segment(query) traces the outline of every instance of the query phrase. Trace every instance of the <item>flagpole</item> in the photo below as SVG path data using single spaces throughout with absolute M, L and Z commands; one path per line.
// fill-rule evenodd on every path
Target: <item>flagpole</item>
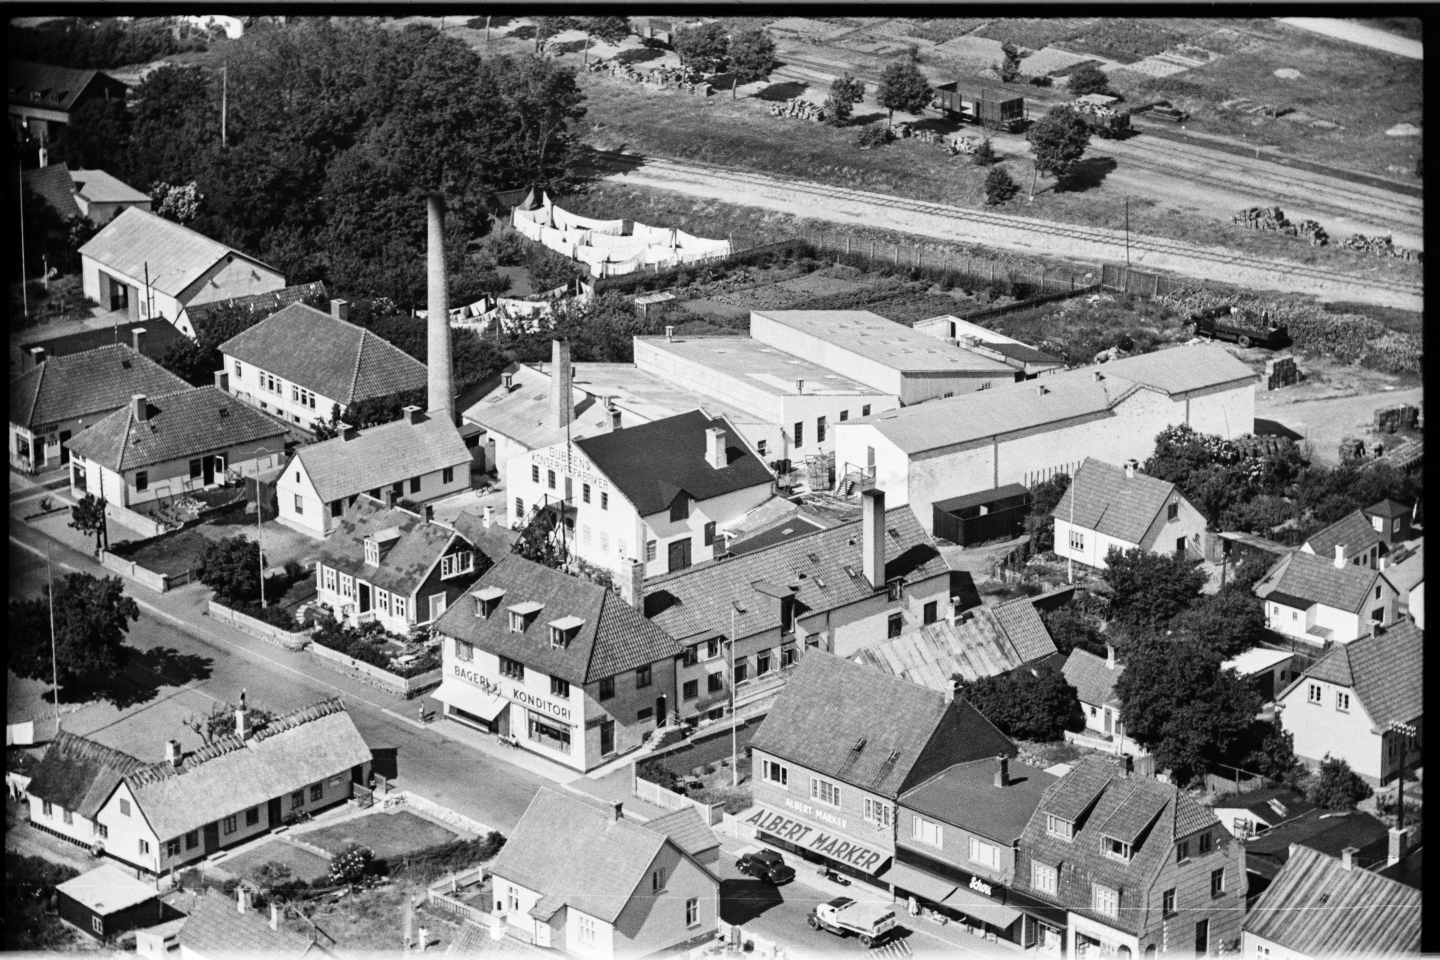
M 55 715 L 55 733 L 58 737 L 60 726 L 58 669 L 58 662 L 56 648 L 53 595 L 53 569 L 50 552 L 47 547 L 46 557 L 47 561 L 48 600 L 52 663 L 53 702 Z

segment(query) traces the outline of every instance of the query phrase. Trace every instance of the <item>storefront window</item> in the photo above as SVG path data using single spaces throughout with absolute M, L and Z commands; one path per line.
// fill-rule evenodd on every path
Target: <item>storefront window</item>
M 571 739 L 569 730 L 546 723 L 531 713 L 529 720 L 529 739 L 544 746 L 560 751 L 569 752 L 571 745 Z

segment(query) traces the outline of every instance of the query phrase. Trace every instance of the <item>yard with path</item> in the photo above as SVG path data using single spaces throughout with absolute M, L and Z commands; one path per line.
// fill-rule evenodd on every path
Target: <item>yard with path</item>
M 377 859 L 388 860 L 461 838 L 458 833 L 406 810 L 393 813 L 376 812 L 329 826 L 297 834 L 298 838 L 328 851 L 334 856 L 354 845 L 369 847 Z

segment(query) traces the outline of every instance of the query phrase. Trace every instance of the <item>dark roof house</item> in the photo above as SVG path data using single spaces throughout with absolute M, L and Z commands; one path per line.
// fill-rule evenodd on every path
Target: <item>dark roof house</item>
M 147 357 L 137 354 L 128 344 L 115 344 L 47 360 L 10 383 L 10 422 L 36 433 L 45 433 L 62 423 L 78 418 L 97 418 L 126 405 L 135 394 L 157 396 L 188 388 L 188 384 Z
M 230 898 L 217 890 L 208 888 L 203 892 L 180 904 L 188 914 L 178 932 L 178 941 L 185 954 L 200 960 L 218 960 L 237 957 L 275 957 L 334 956 L 328 947 L 334 941 L 315 927 L 309 936 L 294 931 L 274 917 L 251 908 L 241 911 L 236 899 L 246 896 L 246 891 L 238 889 L 236 898 Z
M 1388 829 L 1382 821 L 1363 811 L 1330 811 L 1312 807 L 1306 811 L 1272 827 L 1245 841 L 1247 871 L 1265 879 L 1273 878 L 1288 860 L 1297 846 L 1315 850 L 1331 856 L 1339 856 L 1344 849 L 1353 848 L 1356 865 L 1368 868 L 1385 865 L 1388 849 Z
M 574 442 L 644 517 L 667 509 L 682 490 L 694 500 L 702 501 L 773 481 L 770 471 L 739 439 L 736 430 L 723 418 L 712 418 L 697 410 L 649 423 L 580 439 Z M 726 466 L 716 468 L 706 460 L 707 432 L 711 427 L 726 431 Z
M 362 400 L 426 387 L 425 365 L 367 329 L 301 303 L 292 303 L 219 345 L 219 353 L 269 372 L 343 406 Z
M 983 758 L 953 765 L 900 795 L 899 805 L 940 821 L 952 824 L 1010 847 L 1021 837 L 1030 818 L 1047 790 L 1059 778 L 1038 768 L 1011 759 L 1006 762 L 1004 784 L 997 788 L 997 761 L 992 758 Z
M 577 684 L 590 683 L 681 654 L 680 646 L 662 628 L 641 615 L 614 592 L 593 583 L 544 566 L 514 554 L 504 555 L 477 580 L 471 592 L 501 590 L 496 611 L 485 617 L 476 615 L 480 600 L 453 604 L 435 624 L 434 631 L 520 662 L 549 675 Z M 568 642 L 558 647 L 548 641 L 548 624 L 562 618 L 581 620 Z M 530 616 L 523 632 L 512 631 L 504 610 L 519 604 L 538 605 L 538 615 Z
M 1354 510 L 1310 537 L 1303 546 L 1311 553 L 1327 560 L 1333 560 L 1337 546 L 1343 549 L 1344 557 L 1348 560 L 1380 546 L 1383 540 L 1371 522 L 1361 510 Z
M 94 98 L 124 100 L 127 85 L 108 74 L 94 69 L 81 69 L 37 63 L 18 59 L 9 59 L 7 67 L 10 106 L 19 107 L 58 111 L 67 113 L 75 108 L 82 100 Z
M 61 730 L 51 742 L 34 770 L 26 792 L 66 810 L 75 812 L 87 819 L 93 819 L 114 790 L 126 775 L 148 766 L 145 762 L 123 752 Z
M 125 322 L 108 327 L 87 329 L 63 336 L 25 342 L 18 349 L 27 358 L 40 357 L 33 365 L 51 358 L 71 355 L 104 346 L 119 344 L 129 345 L 137 349 L 139 353 L 157 362 L 172 347 L 186 339 L 174 326 L 158 318 L 154 320 Z
M 1016 746 L 970 703 L 817 650 L 807 651 L 752 739 L 752 748 L 892 800 L 907 789 L 959 762 L 1015 755 Z

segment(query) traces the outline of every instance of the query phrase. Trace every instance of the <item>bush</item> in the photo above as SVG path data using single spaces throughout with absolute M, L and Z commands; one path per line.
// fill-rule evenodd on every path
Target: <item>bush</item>
M 859 149 L 868 149 L 884 145 L 895 139 L 895 135 L 888 125 L 881 123 L 874 123 L 864 126 L 858 136 L 856 142 Z
M 376 861 L 373 869 L 375 873 L 394 876 L 402 875 L 424 881 L 449 873 L 467 869 L 494 858 L 506 842 L 505 836 L 497 831 L 490 831 L 485 837 L 471 840 L 458 839 L 439 844 L 387 861 Z
M 1070 75 L 1068 85 L 1069 91 L 1077 97 L 1095 93 L 1106 95 L 1111 95 L 1109 84 L 1109 78 L 1094 62 L 1086 62 L 1079 65 Z
M 986 204 L 992 206 L 1004 204 L 1014 197 L 1019 191 L 1019 187 L 1007 171 L 999 167 L 995 167 L 987 174 L 984 186 L 986 198 Z
M 1374 791 L 1343 759 L 1331 757 L 1328 753 L 1320 765 L 1314 781 L 1307 792 L 1308 798 L 1312 803 L 1329 810 L 1353 810 L 1359 802 L 1371 796 Z
M 374 875 L 376 871 L 373 851 L 361 845 L 352 845 L 332 860 L 329 876 L 330 883 L 349 885 L 352 889 L 363 884 L 369 876 Z

